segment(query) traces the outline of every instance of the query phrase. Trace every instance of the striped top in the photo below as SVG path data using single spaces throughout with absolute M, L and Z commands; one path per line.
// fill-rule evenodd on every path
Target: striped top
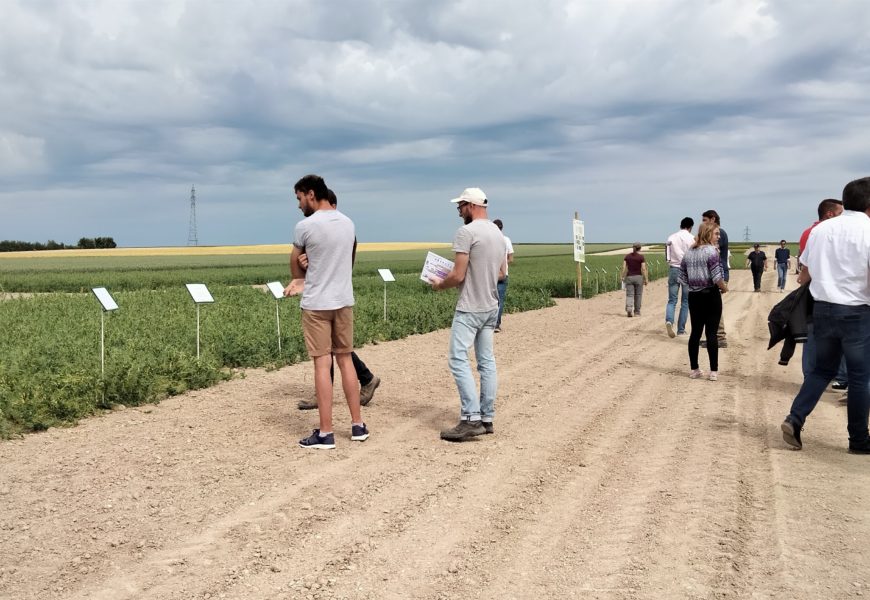
M 723 269 L 720 260 L 718 249 L 711 245 L 705 245 L 695 248 L 690 248 L 685 254 L 680 266 L 679 282 L 688 285 L 690 291 L 698 291 L 715 286 L 720 281 L 724 279 Z

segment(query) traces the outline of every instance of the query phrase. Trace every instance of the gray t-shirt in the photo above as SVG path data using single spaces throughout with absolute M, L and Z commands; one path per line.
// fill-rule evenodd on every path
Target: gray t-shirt
M 293 245 L 307 253 L 309 264 L 305 278 L 305 286 L 300 304 L 301 308 L 307 310 L 333 310 L 355 305 L 352 286 L 352 257 L 355 238 L 355 229 L 352 221 L 337 210 L 319 210 L 296 224 Z
M 453 242 L 453 250 L 457 253 L 465 253 L 469 255 L 469 261 L 465 279 L 459 287 L 459 299 L 455 310 L 462 312 L 486 312 L 498 309 L 498 297 L 497 286 L 499 270 L 505 259 L 505 244 L 504 237 L 496 225 L 486 219 L 477 219 L 458 229 Z

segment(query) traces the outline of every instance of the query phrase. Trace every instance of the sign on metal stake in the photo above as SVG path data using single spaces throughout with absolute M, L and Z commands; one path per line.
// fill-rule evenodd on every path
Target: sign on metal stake
M 387 282 L 394 282 L 395 278 L 389 269 L 378 269 L 379 274 L 384 282 L 383 307 L 383 318 L 385 322 L 387 319 Z
M 282 349 L 280 318 L 279 307 L 279 302 L 283 297 L 284 288 L 281 283 L 277 281 L 273 281 L 266 284 L 269 290 L 275 299 L 277 333 L 278 341 L 278 351 L 280 356 Z
M 188 291 L 196 306 L 196 339 L 197 361 L 200 357 L 200 304 L 209 303 L 213 303 L 214 299 L 205 284 L 185 284 Z
M 100 355 L 101 363 L 101 375 L 105 377 L 105 313 L 119 309 L 117 304 L 111 295 L 105 287 L 99 287 L 97 288 L 92 288 L 92 291 L 100 303 L 101 307 Z

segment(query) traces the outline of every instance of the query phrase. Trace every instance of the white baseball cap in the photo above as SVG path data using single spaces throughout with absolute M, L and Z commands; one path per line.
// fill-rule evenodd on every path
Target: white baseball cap
M 489 204 L 486 196 L 482 189 L 474 187 L 475 188 L 466 188 L 459 197 L 451 200 L 452 203 L 466 202 L 477 205 L 486 207 Z

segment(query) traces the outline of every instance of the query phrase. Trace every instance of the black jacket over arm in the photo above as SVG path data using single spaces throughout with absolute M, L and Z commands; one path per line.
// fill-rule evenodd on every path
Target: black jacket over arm
M 794 353 L 796 343 L 806 343 L 808 330 L 807 326 L 811 319 L 813 303 L 813 299 L 809 292 L 809 284 L 799 287 L 774 306 L 768 316 L 768 323 L 770 334 L 769 350 L 782 340 L 784 343 L 779 362 L 782 365 L 787 365 Z

